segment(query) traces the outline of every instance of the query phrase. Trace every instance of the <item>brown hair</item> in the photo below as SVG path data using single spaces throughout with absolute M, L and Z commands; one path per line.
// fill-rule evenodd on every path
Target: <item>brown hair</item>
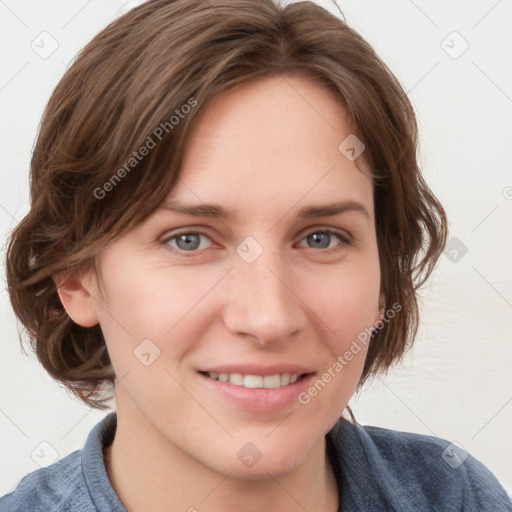
M 94 407 L 106 407 L 100 391 L 116 379 L 99 325 L 88 328 L 75 324 L 62 307 L 53 278 L 57 272 L 96 268 L 96 257 L 103 247 L 118 235 L 141 222 L 157 208 L 177 182 L 184 145 L 192 123 L 208 100 L 227 88 L 258 77 L 290 73 L 310 77 L 331 88 L 346 108 L 355 133 L 366 145 L 364 156 L 373 173 L 376 227 L 384 308 L 396 302 L 403 308 L 390 324 L 385 323 L 372 339 L 360 383 L 400 359 L 416 335 L 419 320 L 416 291 L 432 272 L 447 239 L 445 212 L 422 178 L 416 158 L 417 128 L 413 108 L 400 84 L 366 41 L 339 18 L 310 1 L 281 6 L 270 0 L 151 0 L 125 14 L 101 31 L 81 52 L 56 87 L 46 107 L 31 161 L 31 209 L 11 234 L 7 251 L 7 285 L 14 311 L 26 329 L 42 367 L 83 401 Z M 149 137 L 158 144 L 141 158 L 142 147 L 149 145 Z

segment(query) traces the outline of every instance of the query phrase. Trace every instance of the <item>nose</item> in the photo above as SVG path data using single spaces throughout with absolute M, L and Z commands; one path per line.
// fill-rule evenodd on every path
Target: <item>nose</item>
M 233 334 L 249 336 L 264 346 L 280 345 L 288 341 L 291 336 L 304 329 L 307 323 L 306 307 L 296 278 L 289 264 L 285 260 L 285 256 L 277 250 L 264 249 L 262 253 L 251 263 L 235 254 L 234 269 L 230 272 L 230 281 L 229 296 L 225 312 L 225 325 Z

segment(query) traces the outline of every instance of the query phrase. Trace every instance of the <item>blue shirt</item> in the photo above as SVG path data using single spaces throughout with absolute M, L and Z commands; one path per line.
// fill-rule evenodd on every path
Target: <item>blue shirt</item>
M 337 482 L 339 492 L 340 512 L 425 512 L 429 511 L 450 512 L 511 512 L 512 502 L 498 481 L 484 465 L 447 441 L 434 437 L 354 424 L 341 417 L 326 437 L 327 451 Z M 0 512 L 127 512 L 111 485 L 104 465 L 103 450 L 112 442 L 115 435 L 117 420 L 116 413 L 111 413 L 95 426 L 88 436 L 84 448 L 76 451 L 48 467 L 36 470 L 23 478 L 14 491 L 0 499 Z

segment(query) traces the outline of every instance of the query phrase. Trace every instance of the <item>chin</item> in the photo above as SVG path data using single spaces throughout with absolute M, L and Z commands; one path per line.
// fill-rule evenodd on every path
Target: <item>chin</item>
M 236 479 L 245 480 L 262 480 L 274 477 L 278 478 L 292 472 L 298 468 L 306 461 L 309 454 L 306 442 L 290 445 L 285 447 L 283 443 L 276 444 L 267 442 L 265 446 L 263 442 L 259 447 L 251 443 L 245 443 L 242 447 L 238 447 L 238 442 L 236 448 L 228 447 L 215 457 L 210 460 L 204 460 L 205 465 L 217 472 Z M 226 457 L 226 453 L 234 453 L 235 456 Z
M 291 473 L 299 467 L 301 463 L 290 463 L 290 461 L 264 461 L 262 459 L 252 467 L 243 467 L 243 465 L 238 463 L 232 464 L 227 464 L 223 471 L 218 471 L 221 473 L 227 475 L 231 478 L 242 480 L 250 481 L 267 480 L 272 477 L 279 478 L 287 474 Z

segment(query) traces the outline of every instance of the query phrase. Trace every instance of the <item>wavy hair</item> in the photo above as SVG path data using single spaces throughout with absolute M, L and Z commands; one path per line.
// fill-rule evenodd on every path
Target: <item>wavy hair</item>
M 6 268 L 8 291 L 15 314 L 22 323 L 43 368 L 91 407 L 104 408 L 107 399 L 101 392 L 116 380 L 100 326 L 85 328 L 73 322 L 61 305 L 53 275 L 90 268 L 96 269 L 98 252 L 117 236 L 141 222 L 161 205 L 177 181 L 184 145 L 196 115 L 211 98 L 230 87 L 260 77 L 288 73 L 310 77 L 332 90 L 346 108 L 354 132 L 366 145 L 364 157 L 372 171 L 377 239 L 381 269 L 381 292 L 385 308 L 396 302 L 402 306 L 401 313 L 372 336 L 360 383 L 401 358 L 416 336 L 418 325 L 417 290 L 430 275 L 445 245 L 447 233 L 446 213 L 423 179 L 417 160 L 417 126 L 414 111 L 402 86 L 368 43 L 343 20 L 312 2 L 298 2 L 283 6 L 272 0 L 150 0 L 110 23 L 78 55 L 53 92 L 45 109 L 31 160 L 29 211 L 10 236 L 7 249 Z M 98 191 L 146 144 L 149 136 L 192 98 L 198 103 L 176 125 L 162 132 L 161 141 L 102 199 Z

